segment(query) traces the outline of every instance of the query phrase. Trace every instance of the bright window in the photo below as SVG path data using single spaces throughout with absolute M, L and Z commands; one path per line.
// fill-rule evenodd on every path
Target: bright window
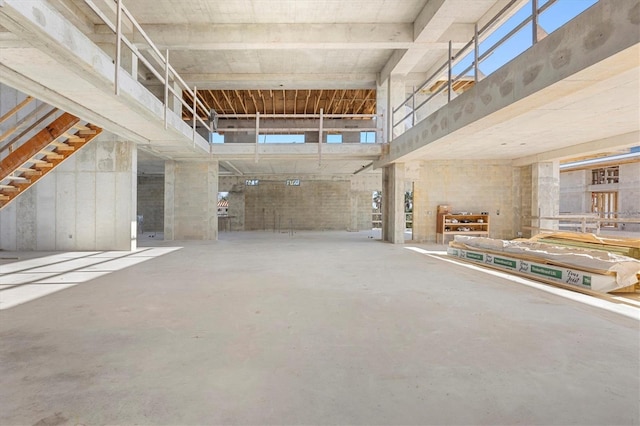
M 305 139 L 304 134 L 260 134 L 258 142 L 261 143 L 305 143 Z
M 327 138 L 326 142 L 329 143 L 342 143 L 342 134 L 327 134 Z
M 376 141 L 376 132 L 372 131 L 368 131 L 364 132 L 360 132 L 360 142 L 363 143 L 375 143 Z

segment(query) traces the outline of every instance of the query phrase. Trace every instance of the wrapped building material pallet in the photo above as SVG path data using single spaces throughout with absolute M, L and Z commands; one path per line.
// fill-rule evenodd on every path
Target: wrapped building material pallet
M 596 250 L 589 250 L 567 247 L 561 247 L 529 241 L 508 241 L 477 237 L 457 236 L 448 249 L 448 254 L 466 260 L 509 271 L 543 281 L 571 286 L 582 289 L 604 293 L 631 288 L 637 283 L 640 272 L 640 261 L 628 257 Z
M 585 249 L 605 251 L 631 257 L 640 260 L 640 239 L 636 238 L 612 237 L 604 237 L 593 234 L 587 234 L 567 232 L 557 232 L 553 233 L 545 233 L 537 235 L 526 241 L 532 241 L 560 246 L 576 247 Z

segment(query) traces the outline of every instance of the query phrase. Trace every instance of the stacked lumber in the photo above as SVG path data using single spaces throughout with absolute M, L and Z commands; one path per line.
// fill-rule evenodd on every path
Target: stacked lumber
M 577 247 L 561 246 L 539 242 L 535 239 L 510 241 L 468 236 L 457 236 L 450 244 L 448 254 L 470 261 L 549 283 L 573 286 L 578 289 L 604 293 L 616 291 L 634 291 L 634 286 L 638 281 L 640 270 L 640 260 L 599 249 L 595 250 Z
M 640 239 L 624 238 L 613 238 L 601 237 L 594 234 L 579 234 L 567 232 L 557 232 L 555 233 L 547 233 L 537 235 L 528 240 L 559 246 L 575 247 L 584 249 L 604 251 L 634 258 L 640 260 Z

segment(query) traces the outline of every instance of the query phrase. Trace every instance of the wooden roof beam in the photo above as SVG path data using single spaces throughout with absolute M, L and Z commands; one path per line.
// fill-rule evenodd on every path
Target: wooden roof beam
M 223 96 L 231 108 L 232 114 L 237 114 L 235 108 L 230 99 L 225 91 L 226 90 L 221 90 Z
M 323 90 L 321 89 L 318 96 L 317 97 L 314 108 L 314 114 L 319 113 L 319 110 L 318 110 L 321 99 L 323 94 Z

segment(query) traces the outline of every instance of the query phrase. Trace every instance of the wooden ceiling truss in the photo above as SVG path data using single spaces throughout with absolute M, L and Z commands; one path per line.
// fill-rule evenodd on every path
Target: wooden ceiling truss
M 322 108 L 324 114 L 375 114 L 376 108 L 376 91 L 372 89 L 342 90 L 336 90 L 198 90 L 197 96 L 209 109 L 213 108 L 221 116 L 246 115 L 253 115 L 259 112 L 263 114 L 292 115 L 319 114 Z M 183 119 L 192 120 L 191 112 L 183 108 Z M 209 112 L 198 108 L 198 114 L 204 119 L 208 118 Z M 192 106 L 193 99 L 188 93 L 184 93 L 185 100 Z

